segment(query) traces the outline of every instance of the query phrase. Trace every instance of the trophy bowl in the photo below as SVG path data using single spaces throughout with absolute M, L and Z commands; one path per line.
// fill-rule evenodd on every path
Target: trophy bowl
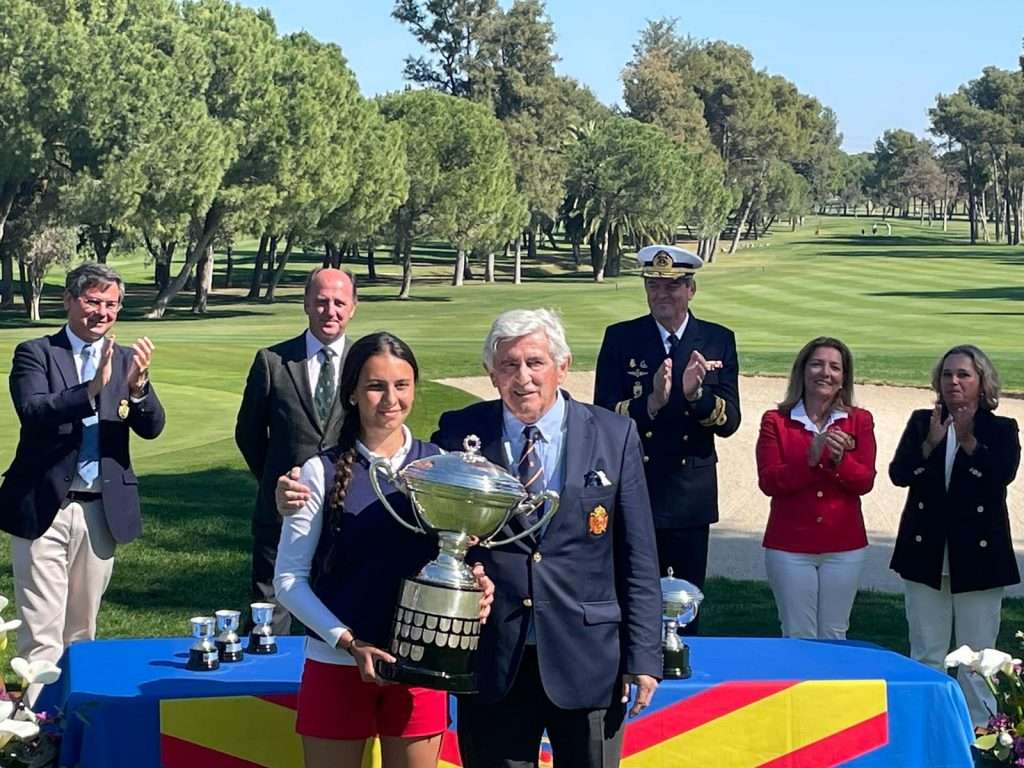
M 386 680 L 467 694 L 476 691 L 475 657 L 480 635 L 479 606 L 481 591 L 464 559 L 471 544 L 487 547 L 502 546 L 534 533 L 547 523 L 558 508 L 558 494 L 551 490 L 531 496 L 515 476 L 479 455 L 480 439 L 470 435 L 464 442 L 465 452 L 453 452 L 420 458 L 396 473 L 385 458 L 373 461 L 368 475 L 379 499 L 401 525 L 420 534 L 436 533 L 440 553 L 413 578 L 402 582 L 393 624 L 389 650 L 396 659 L 395 663 L 377 662 L 378 673 Z M 410 523 L 392 508 L 380 483 L 380 476 L 409 498 L 416 524 Z M 515 519 L 521 529 L 500 541 L 495 536 Z M 539 516 L 533 513 L 546 508 Z
M 215 611 L 217 635 L 215 642 L 221 662 L 231 663 L 243 660 L 244 653 L 240 639 L 237 633 L 240 622 L 240 611 L 224 609 Z
M 250 606 L 253 623 L 253 627 L 250 633 L 248 645 L 245 653 L 256 655 L 266 655 L 275 654 L 278 650 L 276 640 L 273 634 L 272 626 L 273 614 L 275 607 L 274 603 L 264 602 L 254 602 Z
M 187 664 L 188 669 L 194 671 L 216 671 L 220 666 L 218 649 L 213 640 L 214 630 L 214 617 L 198 616 L 190 619 L 191 634 L 195 641 L 189 650 L 189 658 Z
M 673 577 L 673 568 L 667 568 L 667 576 L 660 579 L 663 605 L 663 679 L 680 679 L 690 677 L 689 649 L 678 633 L 680 629 L 690 623 L 695 619 L 704 596 L 701 590 L 690 582 Z

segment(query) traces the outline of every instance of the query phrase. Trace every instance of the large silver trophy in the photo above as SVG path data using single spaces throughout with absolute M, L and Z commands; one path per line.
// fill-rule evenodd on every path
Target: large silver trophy
M 437 533 L 440 553 L 413 578 L 403 580 L 392 626 L 390 649 L 396 663 L 378 662 L 378 673 L 385 679 L 423 687 L 466 693 L 476 692 L 475 658 L 480 635 L 479 604 L 482 592 L 464 558 L 472 543 L 487 547 L 501 546 L 529 535 L 547 523 L 558 507 L 558 493 L 550 490 L 531 496 L 516 477 L 479 455 L 480 440 L 470 435 L 463 443 L 465 450 L 421 458 L 395 473 L 387 459 L 377 459 L 370 465 L 369 478 L 378 497 L 399 524 L 419 533 Z M 380 483 L 380 475 L 410 499 L 416 524 L 405 519 L 392 508 Z M 492 538 L 515 517 L 523 529 L 500 541 Z M 535 519 L 530 516 L 546 505 L 546 511 Z
M 663 604 L 663 679 L 689 678 L 691 674 L 689 662 L 689 649 L 679 634 L 679 630 L 695 619 L 704 596 L 700 589 L 686 580 L 675 578 L 671 566 L 667 571 L 667 576 L 660 579 Z

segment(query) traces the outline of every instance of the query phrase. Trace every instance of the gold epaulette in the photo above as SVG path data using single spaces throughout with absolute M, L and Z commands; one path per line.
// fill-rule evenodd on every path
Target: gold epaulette
M 627 399 L 618 402 L 614 409 L 617 414 L 629 417 L 630 416 L 629 409 L 629 405 L 632 399 Z
M 700 425 L 706 427 L 722 426 L 727 422 L 726 404 L 724 400 L 718 396 L 715 396 L 715 404 L 714 408 L 708 417 L 699 421 Z

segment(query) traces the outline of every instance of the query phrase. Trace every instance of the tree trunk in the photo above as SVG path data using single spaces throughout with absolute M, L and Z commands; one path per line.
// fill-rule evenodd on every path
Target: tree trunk
M 195 293 L 192 309 L 192 314 L 206 314 L 209 295 L 212 289 L 214 266 L 214 250 L 212 244 L 205 249 L 196 266 Z
M 451 284 L 453 286 L 462 286 L 464 283 L 464 275 L 466 260 L 466 251 L 462 248 L 458 248 L 456 258 Z
M 118 230 L 114 226 L 110 226 L 105 234 L 99 227 L 89 227 L 89 237 L 98 263 L 106 265 L 108 257 L 113 245 L 119 234 Z
M 606 253 L 605 269 L 604 276 L 615 278 L 620 275 L 621 261 L 621 234 L 619 225 L 616 225 L 611 228 Z
M 223 210 L 218 206 L 214 206 L 208 211 L 204 224 L 203 230 L 191 251 L 187 252 L 185 262 L 176 278 L 172 281 L 159 293 L 146 317 L 150 319 L 158 319 L 162 318 L 169 304 L 185 284 L 200 257 L 211 245 L 224 216 Z
M 8 181 L 0 184 L 0 242 L 3 241 L 5 226 L 14 202 L 18 188 L 17 184 Z
M 403 233 L 402 241 L 402 263 L 403 271 L 402 282 L 399 297 L 401 299 L 408 299 L 411 293 L 412 279 L 412 261 L 411 256 L 412 244 L 412 240 L 411 236 Z
M 741 216 L 737 221 L 734 236 L 729 250 L 729 254 L 734 254 L 738 248 L 738 244 L 742 230 L 745 225 L 753 204 L 754 195 L 752 191 L 743 207 Z
M 290 258 L 292 252 L 294 241 L 294 232 L 289 232 L 286 238 L 285 248 L 280 257 L 276 267 L 272 275 L 264 298 L 267 303 L 273 303 L 276 289 L 282 278 Z
M 233 267 L 233 246 L 229 244 L 226 248 L 225 284 L 225 288 L 229 289 L 232 287 Z
M 0 240 L 0 295 L 0 307 L 5 308 L 9 308 L 14 304 L 13 285 L 13 254 L 4 245 Z
M 606 268 L 609 239 L 609 232 L 610 228 L 604 221 L 599 227 L 598 233 L 594 239 L 596 245 L 596 249 L 592 248 L 592 260 L 593 276 L 594 282 L 603 282 Z
M 258 299 L 262 280 L 263 267 L 271 237 L 265 232 L 260 239 L 258 248 L 254 263 L 253 272 L 250 278 L 250 286 L 246 298 L 249 299 Z
M 986 193 L 987 187 L 982 187 L 979 198 L 980 210 L 979 217 L 981 233 L 981 237 L 985 243 L 989 243 L 990 241 L 987 222 L 988 217 L 986 203 Z
M 517 235 L 515 245 L 513 275 L 513 282 L 516 286 L 522 284 L 522 238 Z
M 484 281 L 487 283 L 491 283 L 495 282 L 495 252 L 492 250 L 488 250 L 486 255 Z
M 373 283 L 377 283 L 377 244 L 371 240 L 367 240 L 367 280 Z
M 527 240 L 527 258 L 533 263 L 535 263 L 537 258 L 536 225 L 532 223 L 526 232 Z

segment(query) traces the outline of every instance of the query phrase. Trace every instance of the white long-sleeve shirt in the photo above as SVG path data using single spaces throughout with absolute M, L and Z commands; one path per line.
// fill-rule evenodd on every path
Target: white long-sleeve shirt
M 309 489 L 310 495 L 305 505 L 295 513 L 284 518 L 277 554 L 274 579 L 275 595 L 284 607 L 307 627 L 313 630 L 319 637 L 307 636 L 305 650 L 306 658 L 324 663 L 354 665 L 355 661 L 348 652 L 337 647 L 347 625 L 322 603 L 313 591 L 309 581 L 314 558 L 322 530 L 324 514 L 325 481 L 322 461 L 319 456 L 314 456 L 301 467 L 300 482 Z M 403 426 L 404 441 L 402 447 L 389 459 L 392 469 L 396 471 L 401 467 L 412 446 L 412 436 L 407 427 Z M 378 457 L 357 440 L 356 447 L 359 454 L 371 461 Z

